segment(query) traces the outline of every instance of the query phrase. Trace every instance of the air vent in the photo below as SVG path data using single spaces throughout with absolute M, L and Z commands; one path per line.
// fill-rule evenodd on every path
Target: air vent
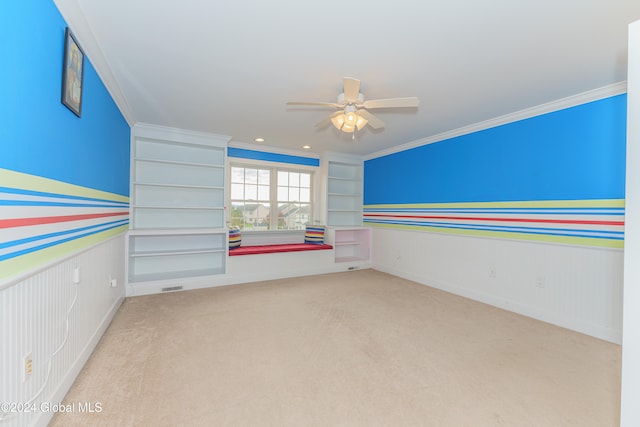
M 172 286 L 174 287 L 170 287 L 162 288 L 162 292 L 167 292 L 178 291 L 183 289 L 183 286 Z

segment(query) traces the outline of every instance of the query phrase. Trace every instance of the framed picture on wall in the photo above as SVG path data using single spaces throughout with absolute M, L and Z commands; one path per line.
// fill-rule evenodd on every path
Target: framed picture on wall
M 84 53 L 80 47 L 70 29 L 66 27 L 65 37 L 63 69 L 62 96 L 61 102 L 79 117 L 81 117 L 83 88 Z

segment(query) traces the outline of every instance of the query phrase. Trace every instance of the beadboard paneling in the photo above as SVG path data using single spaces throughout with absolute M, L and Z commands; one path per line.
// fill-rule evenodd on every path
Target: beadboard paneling
M 621 343 L 622 326 L 623 250 L 465 236 L 376 228 L 372 228 L 373 268 L 541 320 L 616 343 Z
M 124 233 L 73 256 L 12 286 L 0 291 L 0 310 L 1 314 L 0 333 L 4 356 L 0 361 L 0 402 L 33 403 L 37 409 L 34 413 L 6 414 L 2 426 L 17 426 L 46 425 L 54 414 L 40 409 L 60 402 L 96 345 L 124 298 Z M 29 379 L 23 383 L 23 359 L 30 352 L 32 356 L 33 371 Z M 77 267 L 80 273 L 80 281 L 76 285 L 73 281 L 74 271 Z M 111 287 L 110 278 L 117 281 L 117 287 Z

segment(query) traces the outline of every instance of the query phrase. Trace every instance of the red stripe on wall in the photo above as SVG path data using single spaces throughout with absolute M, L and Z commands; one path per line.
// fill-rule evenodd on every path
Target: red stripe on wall
M 101 218 L 116 216 L 128 215 L 129 211 L 123 211 L 121 212 L 93 214 L 72 215 L 62 216 L 46 217 L 24 218 L 17 218 L 0 220 L 0 229 L 27 226 L 39 225 L 75 221 L 90 219 Z
M 381 217 L 404 218 L 438 219 L 455 220 L 489 221 L 510 222 L 550 223 L 565 224 L 596 225 L 623 226 L 625 221 L 608 221 L 586 220 L 573 220 L 551 219 L 536 219 L 514 218 L 502 218 L 480 217 L 467 217 L 445 216 L 412 215 L 375 214 L 365 214 L 364 217 Z

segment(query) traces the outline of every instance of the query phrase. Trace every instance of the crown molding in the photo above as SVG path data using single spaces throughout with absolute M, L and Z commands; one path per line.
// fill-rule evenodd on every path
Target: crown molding
M 127 101 L 103 51 L 94 34 L 87 20 L 80 3 L 78 0 L 53 0 L 56 6 L 71 30 L 77 38 L 85 54 L 88 58 L 120 111 L 131 128 L 137 121 L 130 105 Z
M 132 128 L 132 135 L 143 136 L 149 138 L 167 139 L 179 142 L 208 145 L 212 143 L 224 145 L 226 146 L 231 137 L 226 135 L 216 134 L 159 125 L 144 123 L 136 123 Z
M 366 155 L 363 160 L 370 160 L 421 146 L 488 129 L 510 123 L 557 111 L 606 98 L 626 93 L 627 89 L 627 82 L 623 81 L 567 97 L 498 117 L 414 141 Z
M 357 164 L 362 164 L 364 160 L 364 157 L 360 155 L 350 154 L 340 152 L 332 151 L 325 151 L 323 154 L 323 159 L 330 161 L 350 163 Z

